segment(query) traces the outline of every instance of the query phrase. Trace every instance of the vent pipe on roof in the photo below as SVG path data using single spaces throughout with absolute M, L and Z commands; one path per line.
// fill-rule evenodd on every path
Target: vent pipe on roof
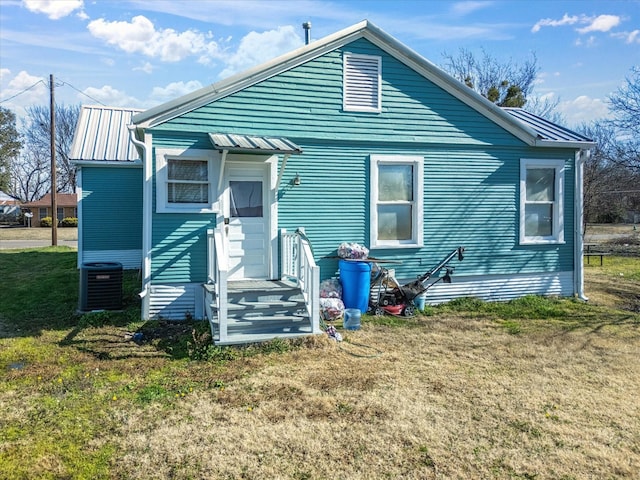
M 307 21 L 302 24 L 303 29 L 304 27 L 305 33 L 305 45 L 308 45 L 310 42 L 310 38 L 311 22 Z

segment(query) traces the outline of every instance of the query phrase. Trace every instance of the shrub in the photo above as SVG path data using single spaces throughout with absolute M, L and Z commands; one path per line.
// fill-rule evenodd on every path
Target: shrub
M 43 227 L 51 227 L 52 225 L 52 218 L 50 217 L 43 217 L 40 221 L 40 226 Z
M 62 227 L 77 227 L 78 225 L 78 219 L 75 217 L 65 217 L 60 223 L 61 228 Z

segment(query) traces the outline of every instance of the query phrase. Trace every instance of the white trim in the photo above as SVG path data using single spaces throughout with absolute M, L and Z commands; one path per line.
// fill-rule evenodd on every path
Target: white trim
M 77 169 L 76 178 L 76 191 L 77 213 L 78 223 L 77 232 L 78 240 L 77 247 L 77 268 L 80 268 L 84 260 L 83 243 L 83 204 L 82 195 L 83 191 L 82 178 L 82 169 L 81 167 Z
M 150 304 L 150 298 L 149 289 L 151 282 L 152 243 L 153 183 L 153 167 L 151 154 L 152 150 L 153 138 L 151 133 L 142 132 L 144 142 L 136 138 L 136 130 L 134 126 L 129 126 L 130 139 L 135 146 L 140 148 L 141 155 L 144 168 L 143 181 L 143 221 L 142 244 L 142 289 L 140 293 L 141 301 L 141 318 L 145 320 L 149 318 Z
M 370 155 L 370 233 L 370 248 L 418 248 L 423 246 L 424 200 L 424 157 L 415 155 Z M 413 182 L 412 223 L 412 239 L 407 241 L 378 241 L 378 216 L 377 212 L 378 200 L 378 165 L 383 164 L 395 164 L 412 165 L 414 177 Z
M 582 150 L 576 153 L 574 164 L 575 173 L 574 177 L 575 181 L 574 194 L 574 267 L 575 274 L 574 287 L 574 293 L 579 298 L 583 300 L 588 300 L 584 290 L 584 269 L 583 258 L 584 242 L 582 229 L 584 218 L 583 182 L 584 172 L 584 164 L 588 159 L 590 155 L 590 150 Z
M 520 199 L 519 222 L 519 244 L 524 245 L 549 244 L 564 244 L 564 199 L 565 191 L 564 187 L 565 177 L 565 161 L 557 159 L 520 159 L 520 187 L 519 191 Z M 554 194 L 552 228 L 552 235 L 548 236 L 526 236 L 525 231 L 526 182 L 527 170 L 531 168 L 536 168 L 555 169 Z
M 381 113 L 382 93 L 381 85 L 382 83 L 382 75 L 381 71 L 382 59 L 380 56 L 357 54 L 346 52 L 343 55 L 343 111 Z M 349 68 L 350 64 L 354 66 L 354 70 Z M 376 106 L 369 106 L 373 104 L 374 102 Z
M 219 164 L 221 154 L 215 150 L 193 149 L 156 149 L 156 213 L 201 213 L 214 214 L 219 212 L 220 208 L 218 200 L 218 195 L 216 178 L 219 173 L 214 166 Z M 198 160 L 207 162 L 208 180 L 207 178 L 209 202 L 206 204 L 195 203 L 191 204 L 183 204 L 169 203 L 167 196 L 167 186 L 168 182 L 167 173 L 167 165 L 169 160 Z
M 77 166 L 104 167 L 126 167 L 130 168 L 133 167 L 142 168 L 142 160 L 128 161 L 118 161 L 84 160 L 71 160 L 71 163 Z

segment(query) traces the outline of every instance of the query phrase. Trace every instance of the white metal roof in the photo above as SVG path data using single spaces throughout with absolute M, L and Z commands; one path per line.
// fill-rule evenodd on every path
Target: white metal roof
M 100 106 L 82 106 L 71 150 L 70 158 L 74 161 L 131 162 L 139 160 L 138 152 L 130 140 L 128 125 L 132 125 L 132 117 L 142 111 L 138 109 Z
M 302 149 L 293 142 L 283 137 L 269 137 L 216 133 L 210 133 L 209 137 L 213 145 L 220 150 L 227 150 L 233 152 L 253 153 L 294 154 L 298 154 L 302 153 Z

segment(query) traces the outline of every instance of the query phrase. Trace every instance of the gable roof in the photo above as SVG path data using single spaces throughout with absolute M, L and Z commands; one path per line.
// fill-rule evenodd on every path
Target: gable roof
M 142 129 L 156 126 L 258 83 L 361 38 L 366 39 L 472 108 L 531 146 L 561 146 L 577 148 L 588 148 L 593 145 L 589 141 L 575 138 L 568 140 L 557 138 L 550 144 L 548 138 L 541 137 L 531 119 L 513 115 L 497 106 L 385 32 L 367 20 L 364 21 L 297 49 L 268 62 L 236 75 L 135 115 L 132 120 L 138 128 Z
M 143 111 L 139 109 L 99 106 L 82 106 L 77 125 L 70 153 L 70 159 L 76 163 L 80 163 L 84 161 L 93 162 L 134 162 L 139 161 L 139 156 L 137 151 L 130 139 L 128 125 L 132 124 L 132 117 Z
M 77 198 L 76 194 L 56 193 L 56 203 L 57 207 L 77 207 Z M 21 205 L 24 207 L 30 208 L 41 207 L 51 207 L 51 194 L 47 193 L 38 200 Z

